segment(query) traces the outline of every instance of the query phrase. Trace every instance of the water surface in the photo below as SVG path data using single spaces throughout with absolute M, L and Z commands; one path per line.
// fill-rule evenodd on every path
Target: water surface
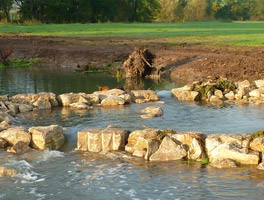
M 264 175 L 262 171 L 258 171 L 255 166 L 246 166 L 235 169 L 220 170 L 195 164 L 190 164 L 182 162 L 156 163 L 149 163 L 139 159 L 125 159 L 89 153 L 75 152 L 77 131 L 87 128 L 103 128 L 110 124 L 130 130 L 140 129 L 144 125 L 154 128 L 165 129 L 172 129 L 180 131 L 201 131 L 207 134 L 218 133 L 245 133 L 263 129 L 264 119 L 264 108 L 259 106 L 225 105 L 211 105 L 180 102 L 172 97 L 169 90 L 178 85 L 167 82 L 156 82 L 145 79 L 139 87 L 156 89 L 164 104 L 158 104 L 164 109 L 164 116 L 153 119 L 140 119 L 140 110 L 156 104 L 135 104 L 111 108 L 96 108 L 86 111 L 78 111 L 67 108 L 58 108 L 50 110 L 35 111 L 18 115 L 15 124 L 29 127 L 33 126 L 57 124 L 66 128 L 65 133 L 68 141 L 60 151 L 29 152 L 23 155 L 11 155 L 0 151 L 0 165 L 11 166 L 18 170 L 19 174 L 12 178 L 0 178 L 0 199 L 87 199 L 91 200 L 108 199 L 170 199 L 263 199 L 264 193 Z M 99 74 L 83 75 L 67 72 L 45 70 L 13 69 L 0 71 L 0 94 L 12 94 L 48 91 L 58 94 L 69 92 L 85 92 L 89 93 L 97 90 L 97 85 L 106 85 L 112 88 L 125 84 L 123 81 L 118 82 L 114 76 L 105 74 Z

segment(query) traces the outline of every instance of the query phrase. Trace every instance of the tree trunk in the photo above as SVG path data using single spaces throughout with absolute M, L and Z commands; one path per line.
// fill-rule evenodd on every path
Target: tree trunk
M 138 4 L 138 0 L 134 0 L 134 21 L 138 20 L 137 19 L 137 14 Z
M 10 19 L 9 12 L 6 8 L 4 11 L 7 22 L 10 23 Z

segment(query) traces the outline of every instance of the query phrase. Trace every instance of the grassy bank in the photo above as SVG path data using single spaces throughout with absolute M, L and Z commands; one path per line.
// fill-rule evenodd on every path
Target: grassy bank
M 0 34 L 15 34 L 32 35 L 55 36 L 102 36 L 125 37 L 158 38 L 162 38 L 161 42 L 176 43 L 181 42 L 205 44 L 235 45 L 264 46 L 264 22 L 194 22 L 192 23 L 118 23 L 92 24 L 40 24 L 22 25 L 0 24 Z

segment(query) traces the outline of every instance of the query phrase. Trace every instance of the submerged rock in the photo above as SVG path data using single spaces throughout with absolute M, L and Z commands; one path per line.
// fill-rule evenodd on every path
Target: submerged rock
M 158 150 L 150 156 L 150 161 L 168 161 L 179 160 L 186 157 L 187 155 L 187 153 L 183 146 L 179 144 L 171 138 L 167 136 L 163 139 L 163 140 Z
M 216 160 L 214 162 L 209 165 L 212 166 L 216 168 L 221 168 L 219 169 L 224 168 L 233 168 L 237 167 L 237 164 L 234 160 L 230 159 L 222 159 L 224 158 Z
M 125 130 L 116 128 L 108 128 L 104 129 L 91 129 L 83 130 L 79 132 L 78 133 L 77 150 L 84 151 L 96 152 L 97 153 L 101 152 L 105 152 L 113 150 L 113 151 L 120 150 L 124 150 L 129 132 Z
M 85 110 L 90 108 L 87 104 L 81 103 L 73 103 L 69 105 L 69 107 L 74 109 L 81 110 Z
M 33 105 L 29 104 L 21 104 L 19 107 L 19 111 L 22 113 L 32 111 L 33 109 Z
M 30 144 L 31 139 L 31 135 L 27 132 L 26 132 L 25 128 L 21 127 L 13 127 L 11 128 L 10 128 L 1 132 L 0 133 L 0 137 L 6 140 L 9 144 L 13 146 L 14 145 L 19 142 L 23 142 L 28 145 Z
M 55 125 L 50 125 L 52 126 L 47 126 L 31 127 L 29 130 L 29 131 L 32 136 L 31 146 L 36 149 L 43 150 L 49 149 L 50 150 L 56 150 L 60 148 L 64 143 L 65 141 L 65 137 L 63 133 L 63 129 L 61 126 Z
M 9 168 L 2 166 L 0 166 L 0 177 L 6 176 L 11 177 L 15 176 L 17 173 L 17 171 L 15 169 Z
M 150 100 L 144 99 L 136 99 L 134 100 L 136 104 L 141 104 L 150 102 Z
M 159 97 L 155 91 L 151 90 L 132 90 L 131 93 L 132 100 L 135 102 L 138 98 L 139 99 L 150 101 L 159 101 Z
M 29 149 L 30 151 L 30 147 L 25 143 L 21 141 L 18 142 L 14 145 L 13 146 L 8 148 L 7 151 L 7 152 L 11 153 L 20 154 L 27 152 Z
M 142 110 L 141 109 L 141 113 L 144 113 L 144 115 L 141 115 L 141 118 L 150 118 L 159 117 L 163 115 L 163 111 L 162 108 L 158 107 L 148 107 L 146 108 Z
M 110 89 L 112 90 L 101 91 L 97 91 L 93 93 L 93 94 L 98 96 L 101 102 L 104 98 L 105 99 L 110 96 L 121 96 L 126 94 L 127 93 L 123 90 L 119 89 Z

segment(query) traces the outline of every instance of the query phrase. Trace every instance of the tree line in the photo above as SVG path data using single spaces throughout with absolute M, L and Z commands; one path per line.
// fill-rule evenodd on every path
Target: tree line
M 188 21 L 223 20 L 264 20 L 264 0 L 0 0 L 0 20 L 4 19 L 8 22 L 15 21 L 19 22 L 30 21 L 38 21 L 44 23 L 87 23 L 110 22 L 142 22 L 159 21 L 168 22 L 181 21 L 179 22 Z

